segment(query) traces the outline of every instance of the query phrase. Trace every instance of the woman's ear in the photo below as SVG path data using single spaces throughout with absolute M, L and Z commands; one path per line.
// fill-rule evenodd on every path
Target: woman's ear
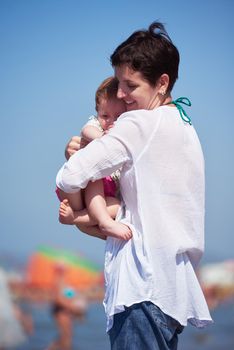
M 167 90 L 169 85 L 169 79 L 170 81 L 168 74 L 165 73 L 161 75 L 158 81 L 159 85 L 159 92 L 161 95 L 165 95 L 167 94 Z

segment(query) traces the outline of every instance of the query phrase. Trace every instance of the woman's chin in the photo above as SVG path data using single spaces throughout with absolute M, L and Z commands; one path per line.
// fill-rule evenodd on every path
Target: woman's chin
M 132 104 L 126 104 L 126 107 L 127 111 L 137 110 L 135 109 L 137 109 L 135 104 L 134 103 Z

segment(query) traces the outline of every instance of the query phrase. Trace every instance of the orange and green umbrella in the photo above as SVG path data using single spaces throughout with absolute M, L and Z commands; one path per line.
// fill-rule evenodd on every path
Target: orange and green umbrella
M 51 288 L 54 286 L 56 277 L 56 269 L 62 266 L 66 283 L 76 288 L 82 289 L 86 289 L 99 284 L 103 282 L 103 275 L 102 271 L 98 265 L 86 258 L 74 253 L 64 250 L 56 249 L 49 247 L 41 247 L 30 257 L 27 270 L 27 282 L 32 286 L 43 288 Z

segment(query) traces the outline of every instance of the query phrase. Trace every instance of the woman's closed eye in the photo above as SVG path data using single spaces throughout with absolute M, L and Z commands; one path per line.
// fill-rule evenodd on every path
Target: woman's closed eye
M 131 83 L 127 83 L 127 87 L 130 89 L 134 89 L 138 87 L 136 84 Z

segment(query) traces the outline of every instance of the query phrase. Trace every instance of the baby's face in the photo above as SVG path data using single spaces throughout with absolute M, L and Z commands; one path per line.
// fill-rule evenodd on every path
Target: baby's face
M 103 129 L 103 130 L 107 130 L 111 127 L 112 127 L 117 118 L 124 112 L 126 111 L 126 107 L 123 101 L 116 98 L 111 98 L 107 99 L 103 98 L 100 102 L 98 110 L 98 114 L 97 116 L 100 123 Z

